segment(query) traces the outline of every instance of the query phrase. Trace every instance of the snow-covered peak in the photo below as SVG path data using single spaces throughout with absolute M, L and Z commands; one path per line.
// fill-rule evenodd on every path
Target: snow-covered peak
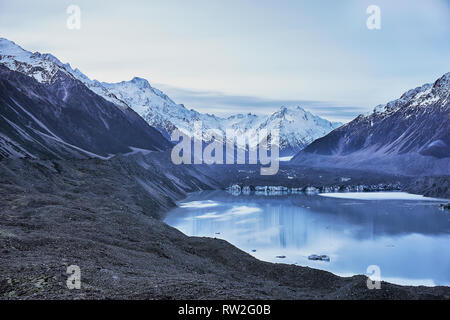
M 188 110 L 183 104 L 177 104 L 161 91 L 151 86 L 144 78 L 135 78 L 130 81 L 124 81 L 117 83 L 102 83 L 103 86 L 120 99 L 124 101 L 146 120 L 150 125 L 159 129 L 168 139 L 175 128 L 191 136 L 207 140 L 211 138 L 205 133 L 206 129 L 214 129 L 225 135 L 226 131 L 231 129 L 235 135 L 244 135 L 255 130 L 268 129 L 279 129 L 281 134 L 281 147 L 290 149 L 294 153 L 316 139 L 326 134 L 341 125 L 341 123 L 333 123 L 314 115 L 300 107 L 282 107 L 271 115 L 239 114 L 232 115 L 225 118 L 217 116 L 213 114 L 203 113 L 193 110 Z M 202 121 L 204 132 L 195 131 L 194 123 Z
M 58 71 L 65 72 L 83 83 L 91 90 L 124 110 L 131 108 L 144 118 L 149 124 L 157 129 L 168 138 L 173 131 L 177 129 L 191 136 L 201 137 L 207 140 L 211 138 L 195 131 L 194 123 L 201 120 L 204 129 L 215 129 L 225 133 L 227 129 L 231 129 L 237 134 L 246 134 L 257 129 L 280 129 L 281 137 L 281 147 L 292 150 L 299 150 L 315 139 L 321 137 L 340 125 L 340 123 L 333 123 L 314 115 L 300 107 L 282 107 L 271 115 L 240 114 L 232 115 L 226 118 L 187 109 L 184 105 L 176 103 L 161 91 L 151 86 L 147 80 L 139 77 L 135 77 L 129 81 L 114 83 L 100 82 L 96 80 L 92 80 L 77 68 L 73 69 L 68 63 L 64 64 L 51 54 L 32 53 L 23 49 L 11 41 L 1 38 L 0 43 L 0 63 L 11 69 L 28 75 L 43 83 L 51 83 Z
M 449 72 L 445 74 L 440 78 L 433 84 L 433 89 L 434 93 L 440 96 L 441 98 L 448 99 L 450 94 L 450 72 Z
M 310 113 L 306 111 L 301 107 L 300 106 L 292 107 L 281 106 L 274 114 L 276 116 L 286 116 L 292 114 L 305 114 Z
M 64 64 L 56 57 L 48 53 L 32 52 L 25 50 L 13 42 L 4 38 L 0 38 L 0 63 L 14 71 L 20 72 L 34 78 L 39 82 L 44 83 L 53 83 L 56 73 L 62 72 L 80 81 L 97 94 L 109 101 L 115 104 L 123 110 L 130 107 L 116 97 L 105 88 L 97 80 L 92 80 L 77 69 L 73 70 L 69 63 Z
M 389 102 L 383 105 L 379 105 L 374 108 L 374 115 L 382 115 L 386 116 L 402 108 L 415 107 L 427 107 L 434 104 L 439 101 L 441 101 L 440 105 L 444 105 L 449 101 L 450 89 L 450 73 L 446 73 L 433 83 L 428 83 L 416 88 L 407 91 L 398 99 Z
M 37 52 L 33 53 L 25 50 L 13 42 L 4 38 L 0 38 L 0 63 L 8 67 L 9 69 L 23 73 L 34 78 L 38 81 L 44 83 L 50 83 L 58 71 L 68 73 L 61 62 L 53 56 L 49 54 L 42 54 Z
M 205 131 L 209 129 L 215 129 L 225 135 L 226 131 L 231 129 L 235 135 L 244 135 L 252 131 L 264 129 L 270 130 L 279 128 L 281 135 L 281 147 L 291 149 L 293 154 L 314 140 L 326 134 L 342 124 L 333 123 L 314 115 L 300 107 L 282 107 L 271 115 L 239 114 L 232 115 L 225 118 L 210 114 L 187 109 L 184 105 L 176 103 L 159 90 L 152 87 L 145 79 L 135 78 L 130 81 L 125 81 L 117 83 L 102 83 L 103 86 L 120 99 L 124 101 L 146 120 L 150 125 L 156 128 L 169 138 L 172 132 L 177 129 L 188 135 L 209 140 L 210 138 Z M 202 121 L 204 132 L 196 132 L 194 125 L 198 121 Z
M 16 56 L 25 55 L 27 52 L 14 42 L 4 38 L 0 38 L 0 53 L 1 55 L 5 55 Z
M 189 112 L 184 106 L 175 104 L 170 98 L 161 91 L 152 87 L 146 79 L 136 77 L 129 81 L 124 81 L 116 83 L 109 83 L 103 82 L 100 84 L 110 92 L 133 108 L 138 114 L 144 117 L 148 111 L 149 106 L 160 109 L 169 106 L 169 105 L 183 113 Z
M 32 64 L 38 64 L 41 60 L 49 62 L 57 65 L 62 67 L 67 66 L 71 66 L 68 64 L 64 65 L 61 61 L 51 54 L 47 53 L 43 53 L 35 52 L 33 53 L 29 51 L 25 50 L 14 42 L 4 38 L 0 38 L 0 56 L 6 61 L 14 60 L 18 62 L 22 62 Z
M 331 131 L 342 125 L 341 123 L 334 123 L 315 115 L 299 106 L 293 107 L 286 107 L 284 106 L 269 116 L 260 124 L 258 129 L 265 129 L 269 132 L 274 129 L 278 129 L 280 133 L 280 145 L 282 149 L 291 149 L 293 154 L 305 147 L 314 140 L 327 134 Z
M 148 81 L 145 79 L 139 77 L 135 77 L 129 82 L 131 82 L 137 86 L 141 88 L 151 88 L 151 87 Z

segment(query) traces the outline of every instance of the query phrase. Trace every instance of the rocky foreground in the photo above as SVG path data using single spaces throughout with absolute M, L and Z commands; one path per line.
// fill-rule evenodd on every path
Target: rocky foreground
M 174 201 L 183 198 L 188 191 L 218 187 L 207 177 L 191 169 L 188 176 L 171 168 L 172 176 L 156 170 L 142 170 L 150 166 L 159 167 L 158 159 L 151 161 L 138 157 L 135 162 L 121 157 L 108 161 L 93 160 L 55 161 L 8 160 L 0 161 L 0 299 L 450 299 L 450 287 L 405 287 L 382 282 L 380 290 L 367 290 L 365 275 L 343 278 L 327 272 L 291 265 L 262 262 L 222 240 L 206 238 L 188 237 L 160 221 L 161 214 L 175 205 Z M 78 265 L 81 270 L 81 289 L 69 290 L 66 285 L 68 265 Z

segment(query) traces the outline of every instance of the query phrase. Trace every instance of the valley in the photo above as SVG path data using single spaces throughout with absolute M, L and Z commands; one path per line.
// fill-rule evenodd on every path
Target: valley
M 281 107 L 269 114 L 241 113 L 223 117 L 191 110 L 174 101 L 143 78 L 135 77 L 130 81 L 110 83 L 93 80 L 52 55 L 26 51 L 10 40 L 0 38 L 0 299 L 450 299 L 447 273 L 424 262 L 411 272 L 413 281 L 391 283 L 383 281 L 379 290 L 369 290 L 362 266 L 371 259 L 363 253 L 369 247 L 382 257 L 392 243 L 400 244 L 396 255 L 378 259 L 390 268 L 387 279 L 410 278 L 401 271 L 402 266 L 389 264 L 397 255 L 412 264 L 410 240 L 418 247 L 421 242 L 413 237 L 424 237 L 422 256 L 438 264 L 448 263 L 448 256 L 429 257 L 428 253 L 441 251 L 448 235 L 448 210 L 438 206 L 450 199 L 450 179 L 449 72 L 432 83 L 407 91 L 398 99 L 376 107 L 374 111 L 344 124 L 326 120 L 298 106 Z M 234 137 L 252 136 L 253 131 L 275 130 L 280 132 L 279 145 L 273 144 L 282 159 L 273 175 L 261 175 L 261 165 L 235 164 L 174 162 L 171 156 L 175 143 L 169 137 L 178 130 L 190 138 L 204 142 L 226 144 L 225 138 L 213 138 L 208 130 L 231 131 Z M 364 199 L 346 200 L 322 197 L 318 193 L 350 196 L 380 192 L 407 192 L 441 199 L 437 202 L 368 202 Z M 222 218 L 228 211 L 269 221 L 264 225 L 253 224 L 236 238 L 226 236 L 247 222 L 238 219 L 231 226 L 200 223 L 202 219 Z M 242 235 L 256 235 L 260 226 L 264 231 L 259 240 L 280 226 L 289 231 L 275 234 L 275 238 L 291 237 L 287 247 L 244 247 L 256 244 L 240 241 Z M 322 270 L 304 259 L 310 254 L 331 255 L 331 266 L 337 257 L 343 257 L 339 265 Z M 81 290 L 67 288 L 67 266 L 76 265 L 81 269 Z M 358 255 L 346 250 L 331 250 L 338 241 L 348 242 Z M 194 204 L 217 203 L 222 212 L 205 211 Z M 186 228 L 186 221 L 196 221 L 198 228 Z M 174 211 L 180 213 L 181 220 L 175 219 L 168 225 Z M 203 130 L 195 130 L 195 122 L 203 122 Z M 256 146 L 262 142 L 248 140 L 248 146 Z M 360 239 L 366 240 L 367 248 L 361 247 Z M 265 249 L 270 251 L 270 260 L 263 254 Z M 307 245 L 318 245 L 316 253 Z M 314 242 L 305 241 L 313 233 Z
M 188 168 L 183 179 L 166 178 L 171 174 L 166 170 L 159 171 L 145 170 L 143 166 L 160 165 L 164 158 L 151 158 L 152 154 L 113 158 L 107 161 L 97 159 L 83 160 L 0 160 L 0 210 L 2 217 L 0 221 L 0 298 L 5 299 L 449 299 L 450 287 L 416 287 L 395 285 L 383 282 L 380 290 L 367 290 L 366 276 L 340 277 L 328 272 L 295 265 L 263 262 L 220 239 L 188 236 L 162 222 L 160 217 L 191 191 L 216 188 L 208 177 Z M 81 270 L 81 290 L 68 290 L 66 268 L 70 265 L 79 265 Z M 140 177 L 141 182 L 152 181 L 145 186 L 133 177 Z

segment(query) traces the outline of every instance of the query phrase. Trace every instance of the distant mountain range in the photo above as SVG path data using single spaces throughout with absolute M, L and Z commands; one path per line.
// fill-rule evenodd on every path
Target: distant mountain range
M 101 83 L 106 89 L 116 97 L 125 102 L 137 112 L 152 126 L 158 129 L 165 136 L 170 139 L 170 135 L 176 128 L 191 136 L 195 135 L 193 126 L 195 121 L 201 121 L 205 129 L 217 129 L 223 133 L 228 129 L 232 129 L 236 136 L 245 135 L 251 130 L 280 129 L 280 154 L 288 156 L 294 154 L 316 139 L 323 136 L 341 125 L 342 123 L 332 122 L 316 116 L 300 107 L 282 107 L 271 115 L 239 114 L 233 115 L 226 118 L 198 112 L 194 110 L 188 110 L 183 104 L 177 104 L 166 95 L 157 89 L 153 88 L 145 79 L 135 78 L 130 81 L 126 81 L 112 84 L 108 83 Z M 210 140 L 207 136 L 203 135 L 203 140 Z
M 136 77 L 131 80 L 117 83 L 106 83 L 90 79 L 77 69 L 73 69 L 69 64 L 64 64 L 51 54 L 32 53 L 23 49 L 13 42 L 6 39 L 0 39 L 0 63 L 12 71 L 16 71 L 33 78 L 39 83 L 45 86 L 50 86 L 55 83 L 57 76 L 79 81 L 94 93 L 116 106 L 120 110 L 130 116 L 132 109 L 138 114 L 152 127 L 156 128 L 165 138 L 169 140 L 172 133 L 176 128 L 190 136 L 196 136 L 193 126 L 195 121 L 202 121 L 204 129 L 217 129 L 223 133 L 228 129 L 232 129 L 235 135 L 243 135 L 252 130 L 270 129 L 280 129 L 280 156 L 292 156 L 316 139 L 323 136 L 341 125 L 342 123 L 332 122 L 316 116 L 300 107 L 290 108 L 282 107 L 271 115 L 237 114 L 226 118 L 198 112 L 194 110 L 188 110 L 183 104 L 177 104 L 161 91 L 151 86 L 147 80 Z M 211 139 L 203 134 L 202 139 L 207 140 Z M 130 141 L 129 146 L 137 146 Z M 60 98 L 64 100 L 64 95 Z
M 447 73 L 431 84 L 427 84 L 408 91 L 399 98 L 384 105 L 376 106 L 372 114 L 360 116 L 323 137 L 318 139 L 301 151 L 291 160 L 291 164 L 319 167 L 350 168 L 367 169 L 395 173 L 420 175 L 435 174 L 450 174 L 450 73 Z

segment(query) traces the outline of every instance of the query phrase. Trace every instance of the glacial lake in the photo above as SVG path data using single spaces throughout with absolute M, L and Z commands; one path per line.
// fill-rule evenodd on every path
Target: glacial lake
M 313 195 L 299 194 L 277 195 L 257 194 L 243 195 L 233 195 L 225 191 L 207 191 L 192 194 L 166 215 L 165 222 L 190 236 L 221 238 L 261 260 L 272 262 L 292 264 L 326 270 L 341 276 L 349 276 L 357 274 L 369 275 L 367 268 L 373 264 L 380 268 L 382 280 L 397 284 L 434 286 L 439 285 L 450 285 L 450 212 L 439 209 L 438 204 L 447 201 L 398 192 L 348 193 Z M 330 256 L 330 261 L 314 261 L 307 258 L 313 254 Z

